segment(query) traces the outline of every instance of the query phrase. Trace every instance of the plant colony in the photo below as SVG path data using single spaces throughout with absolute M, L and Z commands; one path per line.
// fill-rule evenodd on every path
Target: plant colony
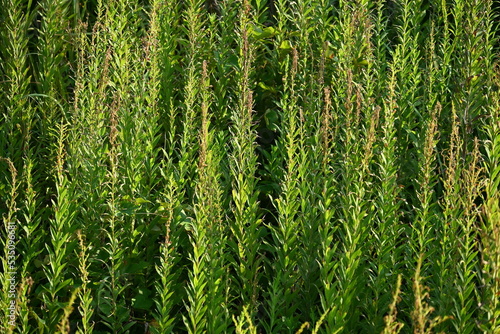
M 1 215 L 0 332 L 5 333 L 430 333 L 500 333 L 500 73 L 496 56 L 495 4 L 490 0 L 364 0 L 344 1 L 310 0 L 136 1 L 1 0 L 0 13 L 0 209 Z M 9 294 L 13 274 L 17 283 Z M 15 313 L 8 309 L 14 299 Z

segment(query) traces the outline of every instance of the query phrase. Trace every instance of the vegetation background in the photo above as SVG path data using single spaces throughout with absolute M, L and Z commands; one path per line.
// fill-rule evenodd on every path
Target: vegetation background
M 498 2 L 487 0 L 273 0 L 149 0 L 77 1 L 49 0 L 0 0 L 0 171 L 1 255 L 0 333 L 14 333 L 500 333 L 500 73 L 498 63 Z M 8 239 L 11 225 L 15 225 L 16 318 L 12 327 Z

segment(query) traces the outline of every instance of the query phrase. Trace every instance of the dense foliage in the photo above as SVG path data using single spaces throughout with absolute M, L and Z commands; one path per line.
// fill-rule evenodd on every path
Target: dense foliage
M 496 10 L 492 0 L 171 0 L 129 1 L 0 0 L 0 172 L 1 256 L 0 333 L 260 333 L 500 333 L 500 69 L 497 63 Z

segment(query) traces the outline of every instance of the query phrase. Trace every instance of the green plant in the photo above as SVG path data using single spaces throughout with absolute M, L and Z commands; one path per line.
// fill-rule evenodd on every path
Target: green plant
M 492 0 L 380 0 L 372 1 L 282 0 L 54 1 L 0 0 L 0 170 L 1 258 L 0 331 L 8 333 L 306 333 L 380 332 L 387 333 L 497 333 L 500 327 L 499 278 L 499 96 L 497 8 Z

